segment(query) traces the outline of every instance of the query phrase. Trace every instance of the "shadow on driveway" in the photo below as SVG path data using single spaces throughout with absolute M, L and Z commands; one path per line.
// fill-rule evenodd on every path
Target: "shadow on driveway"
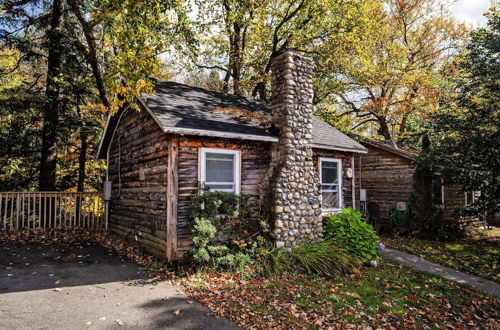
M 100 246 L 83 243 L 76 245 L 68 245 L 57 244 L 51 245 L 38 245 L 30 244 L 14 245 L 3 247 L 0 252 L 0 294 L 11 292 L 51 289 L 63 287 L 79 286 L 122 281 L 130 281 L 130 285 L 139 285 L 148 279 L 147 274 L 135 263 L 125 258 L 108 251 Z
M 138 264 L 98 246 L 84 243 L 73 245 L 60 244 L 44 245 L 20 244 L 0 247 L 0 312 L 1 318 L 0 329 L 139 329 L 238 329 L 226 318 L 212 318 L 210 310 L 185 295 L 180 287 L 166 282 L 148 278 L 146 272 Z

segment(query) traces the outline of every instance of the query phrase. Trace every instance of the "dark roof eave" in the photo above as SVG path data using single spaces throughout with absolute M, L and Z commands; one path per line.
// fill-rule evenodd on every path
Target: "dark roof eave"
M 165 133 L 170 133 L 184 135 L 213 137 L 228 138 L 247 140 L 269 142 L 277 142 L 279 138 L 271 135 L 243 134 L 230 132 L 218 131 L 195 129 L 176 127 L 165 127 L 164 130 Z
M 313 148 L 322 149 L 339 151 L 355 153 L 360 153 L 364 154 L 368 153 L 368 149 L 364 148 L 363 149 L 347 148 L 339 147 L 331 145 L 329 145 L 314 143 L 313 146 Z
M 374 139 L 365 139 L 364 141 L 360 141 L 360 143 L 369 145 L 370 146 L 381 149 L 383 150 L 394 154 L 411 160 L 416 160 L 418 157 L 418 152 L 414 153 L 409 152 L 401 149 L 398 149 L 384 143 L 377 141 L 372 140 Z

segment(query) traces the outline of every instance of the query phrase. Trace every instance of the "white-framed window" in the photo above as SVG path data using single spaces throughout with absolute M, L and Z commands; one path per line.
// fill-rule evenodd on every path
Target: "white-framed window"
M 320 166 L 320 176 L 322 199 L 322 209 L 327 211 L 338 210 L 343 207 L 342 202 L 342 164 L 340 159 L 328 158 L 319 158 Z
M 199 178 L 202 185 L 209 187 L 210 191 L 220 191 L 238 194 L 240 193 L 240 152 L 237 150 L 205 148 L 200 148 L 200 165 Z
M 480 195 L 480 192 L 478 191 L 469 191 L 465 193 L 465 205 L 470 205 L 477 201 Z

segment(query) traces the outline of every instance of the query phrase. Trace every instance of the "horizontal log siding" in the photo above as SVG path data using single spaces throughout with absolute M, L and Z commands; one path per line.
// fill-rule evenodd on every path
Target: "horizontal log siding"
M 457 185 L 450 186 L 444 186 L 444 214 L 445 218 L 452 219 L 456 219 L 457 217 L 455 213 L 455 210 L 459 209 L 465 205 L 466 201 L 465 193 L 461 192 L 461 187 Z M 473 226 L 483 224 L 478 220 L 480 220 L 479 216 L 465 216 L 458 219 L 461 223 Z
M 352 178 L 348 178 L 346 175 L 346 169 L 352 168 L 351 160 L 353 153 L 342 153 L 342 152 L 323 149 L 318 149 L 314 148 L 313 151 L 313 160 L 317 168 L 319 174 L 319 158 L 333 158 L 342 160 L 342 195 L 343 199 L 342 203 L 342 207 L 352 207 Z
M 383 220 L 388 221 L 388 214 L 390 207 L 401 201 L 409 202 L 410 196 L 413 190 L 413 174 L 415 166 L 412 160 L 400 156 L 368 145 L 364 146 L 368 148 L 368 153 L 355 157 L 355 164 L 356 168 L 361 169 L 361 173 L 356 170 L 357 195 L 356 193 L 357 204 L 359 207 L 359 188 L 367 189 L 367 200 L 375 202 L 380 205 L 380 215 Z
M 359 191 L 360 187 L 359 182 L 361 182 L 361 188 L 367 189 L 367 195 L 368 201 L 373 201 L 379 204 L 381 217 L 385 221 L 389 220 L 388 212 L 390 207 L 401 201 L 409 202 L 410 196 L 413 191 L 413 175 L 415 167 L 415 162 L 409 159 L 369 145 L 365 144 L 368 149 L 368 154 L 364 154 L 355 158 L 355 163 L 358 170 L 356 173 L 356 202 L 359 206 Z M 454 210 L 465 205 L 465 197 L 464 193 L 460 193 L 460 186 L 444 186 L 444 218 L 454 218 Z M 478 217 L 467 217 L 460 220 L 467 222 L 477 221 Z
M 179 153 L 178 176 L 179 183 L 178 214 L 177 224 L 178 232 L 178 249 L 179 257 L 181 257 L 192 247 L 189 213 L 191 207 L 190 198 L 196 191 L 198 186 L 198 181 L 199 149 L 203 147 L 208 148 L 217 148 L 239 150 L 241 154 L 241 193 L 250 195 L 252 200 L 258 202 L 260 198 L 260 189 L 268 170 L 270 162 L 270 143 L 262 142 L 246 141 L 231 139 L 223 139 L 204 137 L 194 137 L 181 137 L 179 143 Z
M 133 239 L 138 232 L 137 239 L 147 251 L 163 258 L 165 258 L 166 221 L 167 145 L 167 135 L 160 129 L 158 125 L 146 111 L 137 112 L 133 110 L 128 110 L 123 116 L 117 129 L 110 148 L 110 167 L 109 172 L 112 183 L 112 199 L 110 203 L 110 230 L 121 236 Z M 121 149 L 121 192 L 119 195 L 118 164 L 119 149 Z M 142 166 L 144 173 L 144 180 L 140 180 L 140 170 Z

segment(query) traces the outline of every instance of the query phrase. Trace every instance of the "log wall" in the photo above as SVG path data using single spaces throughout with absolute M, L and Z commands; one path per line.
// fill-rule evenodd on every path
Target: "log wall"
M 456 218 L 454 211 L 466 205 L 466 200 L 465 193 L 461 191 L 461 187 L 457 185 L 451 186 L 444 186 L 444 217 L 447 218 L 452 219 Z M 465 225 L 477 226 L 481 224 L 479 216 L 464 216 L 459 218 L 460 222 Z
M 177 230 L 178 250 L 179 257 L 182 257 L 192 246 L 189 214 L 191 206 L 190 198 L 197 190 L 199 179 L 199 152 L 200 148 L 215 148 L 239 150 L 241 158 L 241 193 L 250 195 L 252 201 L 258 202 L 260 198 L 260 193 L 261 185 L 268 171 L 270 160 L 270 143 L 253 141 L 245 141 L 233 139 L 225 139 L 202 137 L 184 136 L 179 139 L 179 150 L 178 173 L 179 188 L 178 205 Z
M 389 209 L 399 201 L 409 202 L 410 197 L 413 190 L 413 174 L 415 167 L 415 163 L 413 160 L 367 144 L 363 145 L 368 148 L 368 153 L 360 156 L 356 156 L 355 163 L 358 170 L 356 173 L 357 177 L 356 181 L 357 187 L 355 191 L 356 195 L 356 202 L 359 209 L 359 188 L 367 189 L 367 197 L 368 201 L 373 201 L 379 204 L 381 219 L 385 222 L 389 222 Z M 460 193 L 460 186 L 444 186 L 444 218 L 454 218 L 454 210 L 465 205 L 465 197 L 464 193 Z M 465 222 L 469 222 L 478 220 L 477 216 L 459 219 Z
M 168 152 L 167 137 L 146 110 L 139 112 L 129 109 L 123 115 L 114 135 L 110 148 L 110 156 L 109 173 L 112 184 L 112 199 L 110 203 L 110 211 L 109 226 L 111 231 L 125 238 L 139 240 L 145 250 L 165 259 L 167 179 Z M 119 186 L 119 171 L 121 179 L 121 190 Z
M 359 206 L 359 188 L 366 189 L 368 201 L 373 201 L 379 204 L 380 208 L 380 216 L 383 221 L 388 221 L 389 217 L 388 215 L 389 209 L 399 201 L 409 202 L 410 196 L 413 190 L 413 174 L 415 166 L 412 160 L 372 146 L 365 144 L 368 149 L 368 154 L 357 155 L 355 158 L 356 174 L 356 180 L 357 186 L 356 197 L 358 208 Z

